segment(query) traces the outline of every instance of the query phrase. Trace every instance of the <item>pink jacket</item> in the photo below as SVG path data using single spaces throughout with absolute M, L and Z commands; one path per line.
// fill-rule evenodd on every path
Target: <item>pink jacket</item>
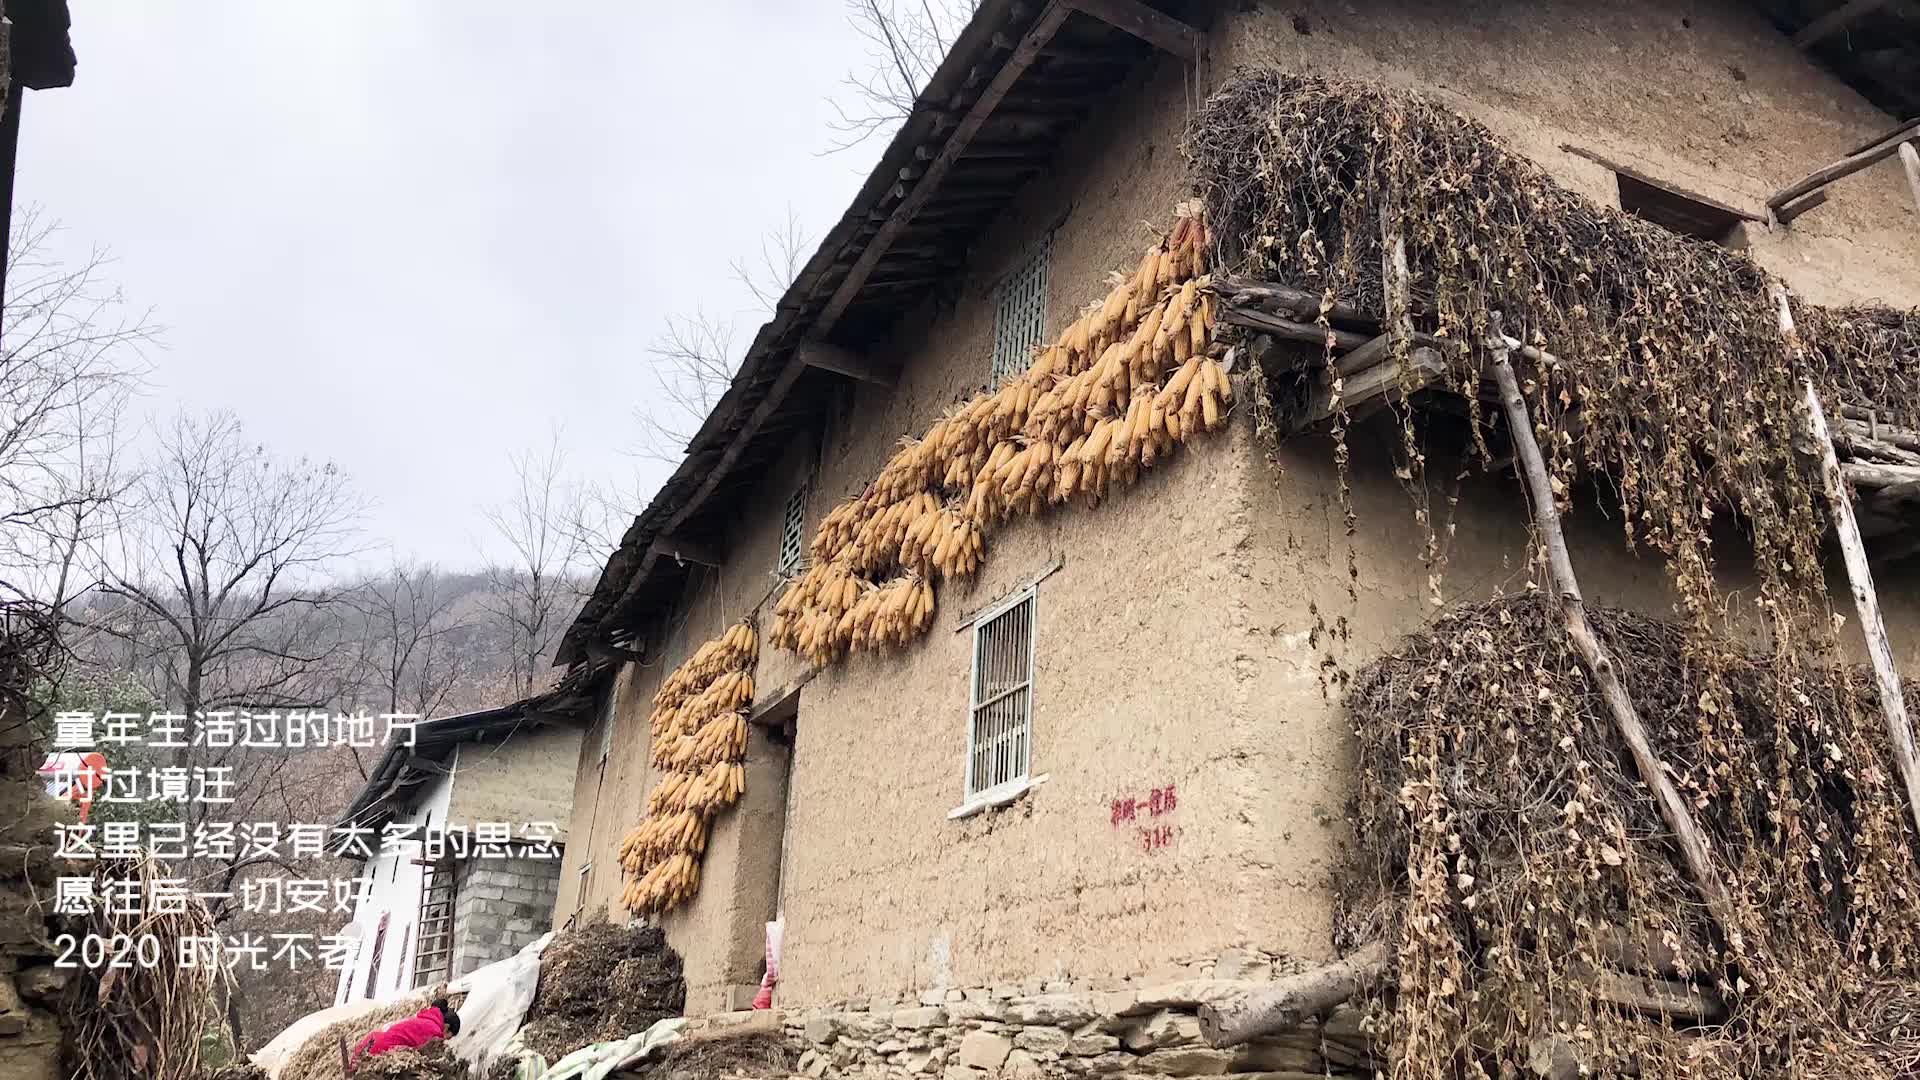
M 355 1046 L 356 1055 L 362 1051 L 370 1055 L 377 1055 L 396 1048 L 416 1048 L 445 1035 L 445 1023 L 439 1009 L 429 1005 L 414 1016 L 370 1033 Z

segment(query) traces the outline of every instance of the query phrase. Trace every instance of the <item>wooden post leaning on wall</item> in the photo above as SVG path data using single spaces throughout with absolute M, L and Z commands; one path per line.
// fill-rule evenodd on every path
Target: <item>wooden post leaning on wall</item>
M 1653 791 L 1661 816 L 1675 837 L 1689 875 L 1726 940 L 1737 952 L 1742 948 L 1731 898 L 1715 865 L 1707 840 L 1651 745 L 1633 700 L 1620 677 L 1617 661 L 1592 628 L 1570 558 L 1547 466 L 1534 433 L 1533 422 L 1497 321 L 1489 343 L 1490 369 L 1496 380 L 1519 471 L 1528 492 L 1533 520 L 1547 557 L 1548 568 L 1569 635 L 1600 690 L 1643 783 Z
M 1901 144 L 1898 152 L 1916 205 L 1916 211 L 1920 211 L 1920 150 L 1916 149 L 1915 142 L 1909 141 Z
M 1842 552 L 1851 591 L 1880 696 L 1888 736 L 1907 796 L 1915 830 L 1920 833 L 1920 758 L 1874 584 L 1864 543 L 1854 511 L 1852 491 L 1841 469 L 1817 389 L 1810 376 L 1804 382 L 1809 432 L 1835 531 Z M 1804 362 L 1805 352 L 1796 330 L 1786 289 L 1776 282 L 1769 288 L 1778 312 L 1780 330 L 1794 359 Z

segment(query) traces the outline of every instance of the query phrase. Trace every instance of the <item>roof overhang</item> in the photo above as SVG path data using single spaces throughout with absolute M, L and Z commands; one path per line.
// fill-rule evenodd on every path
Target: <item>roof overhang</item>
M 840 222 L 832 228 L 754 339 L 732 383 L 687 447 L 685 459 L 624 536 L 557 652 L 556 663 L 567 664 L 634 639 L 645 615 L 675 602 L 693 551 L 723 559 L 731 507 L 750 490 L 762 467 L 784 453 L 799 434 L 810 433 L 849 379 L 885 384 L 895 372 L 866 356 L 866 346 L 884 336 L 901 312 L 923 301 L 964 267 L 969 247 L 1032 178 L 1046 170 L 1059 146 L 1092 109 L 1161 49 L 1200 62 L 1205 38 L 1183 20 L 1187 9 L 1212 5 L 1165 0 L 1154 6 L 1135 0 L 983 0 Z

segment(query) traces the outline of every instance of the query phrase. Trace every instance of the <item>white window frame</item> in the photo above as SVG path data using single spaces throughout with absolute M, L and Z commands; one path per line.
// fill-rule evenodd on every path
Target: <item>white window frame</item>
M 1034 674 L 1037 649 L 1037 582 L 1032 582 L 978 615 L 972 623 L 972 658 L 969 675 L 969 705 L 963 748 L 963 803 L 953 816 L 960 816 L 983 807 L 1007 802 L 1027 790 L 1033 782 L 1033 750 Z M 1016 773 L 989 787 L 977 788 L 974 770 L 977 729 L 982 710 L 1023 691 L 1025 695 L 1025 708 L 1019 735 L 1024 751 L 1023 767 Z M 981 645 L 983 638 L 997 620 L 1024 605 L 1028 606 L 1026 630 L 1026 667 L 1023 680 L 998 692 L 984 702 L 979 699 L 981 679 Z
M 789 497 L 783 510 L 782 532 L 776 562 L 776 574 L 783 577 L 789 576 L 798 570 L 806 555 L 806 546 L 804 534 L 806 507 L 811 488 L 811 480 L 802 483 Z
M 1027 254 L 1018 267 L 1003 277 L 996 287 L 996 308 L 993 350 L 990 366 L 990 389 L 996 389 L 1006 380 L 1016 377 L 1032 365 L 1032 347 L 1044 343 L 1052 232 L 1048 231 Z M 1022 325 L 1013 327 L 1011 315 L 1020 314 Z

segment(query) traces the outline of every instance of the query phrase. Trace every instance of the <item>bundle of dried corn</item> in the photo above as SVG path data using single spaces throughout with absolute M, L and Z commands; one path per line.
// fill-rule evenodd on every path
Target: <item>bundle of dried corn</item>
M 704 645 L 664 680 L 651 702 L 652 762 L 665 773 L 648 797 L 646 817 L 623 838 L 619 859 L 628 876 L 622 904 L 633 912 L 647 914 L 663 912 L 690 899 L 698 887 L 699 863 L 713 816 L 736 801 L 744 791 L 744 761 L 747 739 L 746 711 L 753 699 L 752 671 L 757 659 L 757 636 L 751 624 L 743 621 Z
M 930 627 L 935 605 L 933 579 L 971 576 L 980 567 L 987 531 L 1015 514 L 1033 515 L 1078 496 L 1091 508 L 1115 485 L 1126 485 L 1197 432 L 1219 430 L 1233 398 L 1229 380 L 1218 359 L 1207 266 L 1210 239 L 1195 202 L 1179 206 L 1175 228 L 1149 249 L 1131 276 L 1115 273 L 1106 300 L 1092 305 L 1052 344 L 1038 348 L 1027 372 L 950 410 L 919 439 L 905 439 L 865 492 L 834 507 L 820 523 L 811 544 L 812 565 L 781 596 L 769 640 L 823 668 L 852 651 L 904 646 Z

